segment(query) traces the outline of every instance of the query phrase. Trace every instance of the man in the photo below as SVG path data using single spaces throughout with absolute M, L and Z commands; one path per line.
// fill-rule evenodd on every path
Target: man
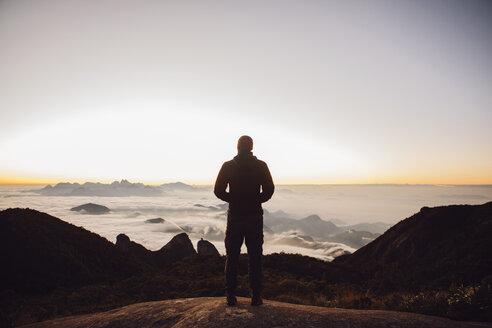
M 261 305 L 262 273 L 263 215 L 262 203 L 267 201 L 273 196 L 274 186 L 270 172 L 266 163 L 258 159 L 252 154 L 253 144 L 252 138 L 248 136 L 241 136 L 238 141 L 237 147 L 238 155 L 223 164 L 216 181 L 214 191 L 215 195 L 222 200 L 229 203 L 227 219 L 227 227 L 225 240 L 226 254 L 227 255 L 225 268 L 227 303 L 230 307 L 236 305 L 237 301 L 235 294 L 237 283 L 237 274 L 238 260 L 243 240 L 245 241 L 249 257 L 249 274 L 252 296 L 251 305 L 256 306 Z M 229 185 L 229 191 L 226 190 Z

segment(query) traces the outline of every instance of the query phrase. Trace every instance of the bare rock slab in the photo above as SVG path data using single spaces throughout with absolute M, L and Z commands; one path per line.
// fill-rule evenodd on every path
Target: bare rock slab
M 67 327 L 80 328 L 103 328 L 118 327 L 122 328 L 207 327 L 234 328 L 291 327 L 371 328 L 380 327 L 411 328 L 422 327 L 443 328 L 492 327 L 490 323 L 461 322 L 433 316 L 402 312 L 370 310 L 353 310 L 299 305 L 265 300 L 263 306 L 257 307 L 250 306 L 250 300 L 246 298 L 238 298 L 238 306 L 228 308 L 224 298 L 210 297 L 200 298 L 182 299 L 140 303 L 131 305 L 105 312 L 60 318 L 43 322 L 28 325 L 22 327 L 40 328 L 44 327 L 57 328 Z

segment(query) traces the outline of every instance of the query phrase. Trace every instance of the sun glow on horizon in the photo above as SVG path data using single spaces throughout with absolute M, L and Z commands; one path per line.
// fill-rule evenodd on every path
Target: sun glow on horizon
M 447 185 L 451 186 L 456 185 L 485 185 L 489 186 L 492 185 L 492 177 L 488 179 L 483 179 L 480 177 L 475 179 L 460 180 L 456 179 L 444 180 L 413 180 L 401 178 L 399 179 L 371 179 L 349 180 L 276 180 L 274 181 L 277 186 L 299 185 L 392 185 Z M 112 179 L 91 179 L 69 178 L 39 178 L 31 176 L 0 175 L 0 185 L 54 185 L 61 182 L 74 183 L 78 183 L 82 184 L 86 182 L 100 183 L 109 184 L 115 181 L 127 180 L 133 183 L 142 183 L 155 186 L 167 183 L 182 182 L 190 185 L 199 186 L 213 186 L 215 179 L 203 180 L 189 180 L 185 179 L 163 180 L 141 180 L 128 178 Z
M 339 147 L 290 133 L 281 129 L 250 122 L 247 117 L 233 121 L 180 107 L 178 115 L 160 110 L 120 111 L 117 117 L 107 111 L 95 111 L 76 117 L 72 116 L 27 127 L 20 133 L 0 142 L 0 153 L 9 154 L 3 158 L 0 167 L 3 172 L 11 172 L 3 179 L 9 179 L 10 174 L 15 178 L 10 180 L 36 181 L 38 177 L 43 180 L 98 180 L 106 181 L 123 176 L 130 176 L 139 181 L 174 181 L 179 180 L 206 183 L 213 182 L 221 164 L 235 155 L 236 139 L 243 134 L 253 135 L 255 145 L 254 154 L 267 162 L 279 181 L 292 181 L 303 175 L 305 181 L 314 181 L 325 172 L 330 171 L 332 175 L 344 175 L 343 171 L 360 169 L 361 161 Z M 32 165 L 34 159 L 37 165 Z

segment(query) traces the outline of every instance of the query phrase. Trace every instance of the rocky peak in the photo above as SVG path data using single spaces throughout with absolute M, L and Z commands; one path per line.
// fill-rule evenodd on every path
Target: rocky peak
M 198 254 L 197 253 L 191 241 L 186 233 L 180 233 L 172 238 L 170 241 L 159 250 L 155 252 L 160 259 L 159 260 L 165 263 L 182 259 L 182 258 L 194 255 Z
M 130 246 L 130 239 L 127 235 L 123 234 L 119 234 L 117 237 L 116 244 L 116 246 L 122 249 L 123 250 L 128 250 Z
M 197 251 L 199 255 L 219 255 L 219 253 L 215 246 L 210 242 L 201 238 L 201 239 L 197 244 Z

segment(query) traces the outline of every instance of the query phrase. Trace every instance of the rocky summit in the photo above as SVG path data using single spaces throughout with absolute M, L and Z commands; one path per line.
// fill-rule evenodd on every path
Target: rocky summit
M 193 246 L 189 237 L 186 233 L 180 233 L 172 238 L 169 242 L 156 252 L 163 262 L 170 262 L 179 260 L 188 256 L 196 255 L 196 251 Z
M 130 239 L 127 235 L 123 234 L 117 235 L 116 247 L 125 252 L 133 256 L 137 259 L 153 266 L 161 267 L 169 263 L 180 260 L 188 256 L 196 255 L 197 253 L 195 250 L 191 241 L 186 233 L 181 233 L 172 238 L 170 241 L 159 250 L 155 251 L 150 251 L 140 244 L 132 241 Z
M 202 238 L 202 239 L 198 241 L 197 246 L 197 251 L 199 255 L 219 255 L 219 253 L 215 246 L 210 242 Z
M 78 328 L 101 328 L 118 327 L 123 328 L 218 327 L 225 328 L 300 327 L 363 328 L 389 327 L 412 328 L 416 327 L 453 328 L 492 327 L 490 323 L 463 322 L 432 316 L 404 312 L 373 310 L 355 310 L 299 305 L 266 300 L 261 307 L 251 307 L 249 298 L 238 298 L 238 305 L 233 307 L 226 306 L 224 297 L 204 297 L 202 298 L 180 299 L 140 303 L 131 305 L 105 312 L 61 318 L 23 326 L 27 328 L 63 328 L 67 327 Z

